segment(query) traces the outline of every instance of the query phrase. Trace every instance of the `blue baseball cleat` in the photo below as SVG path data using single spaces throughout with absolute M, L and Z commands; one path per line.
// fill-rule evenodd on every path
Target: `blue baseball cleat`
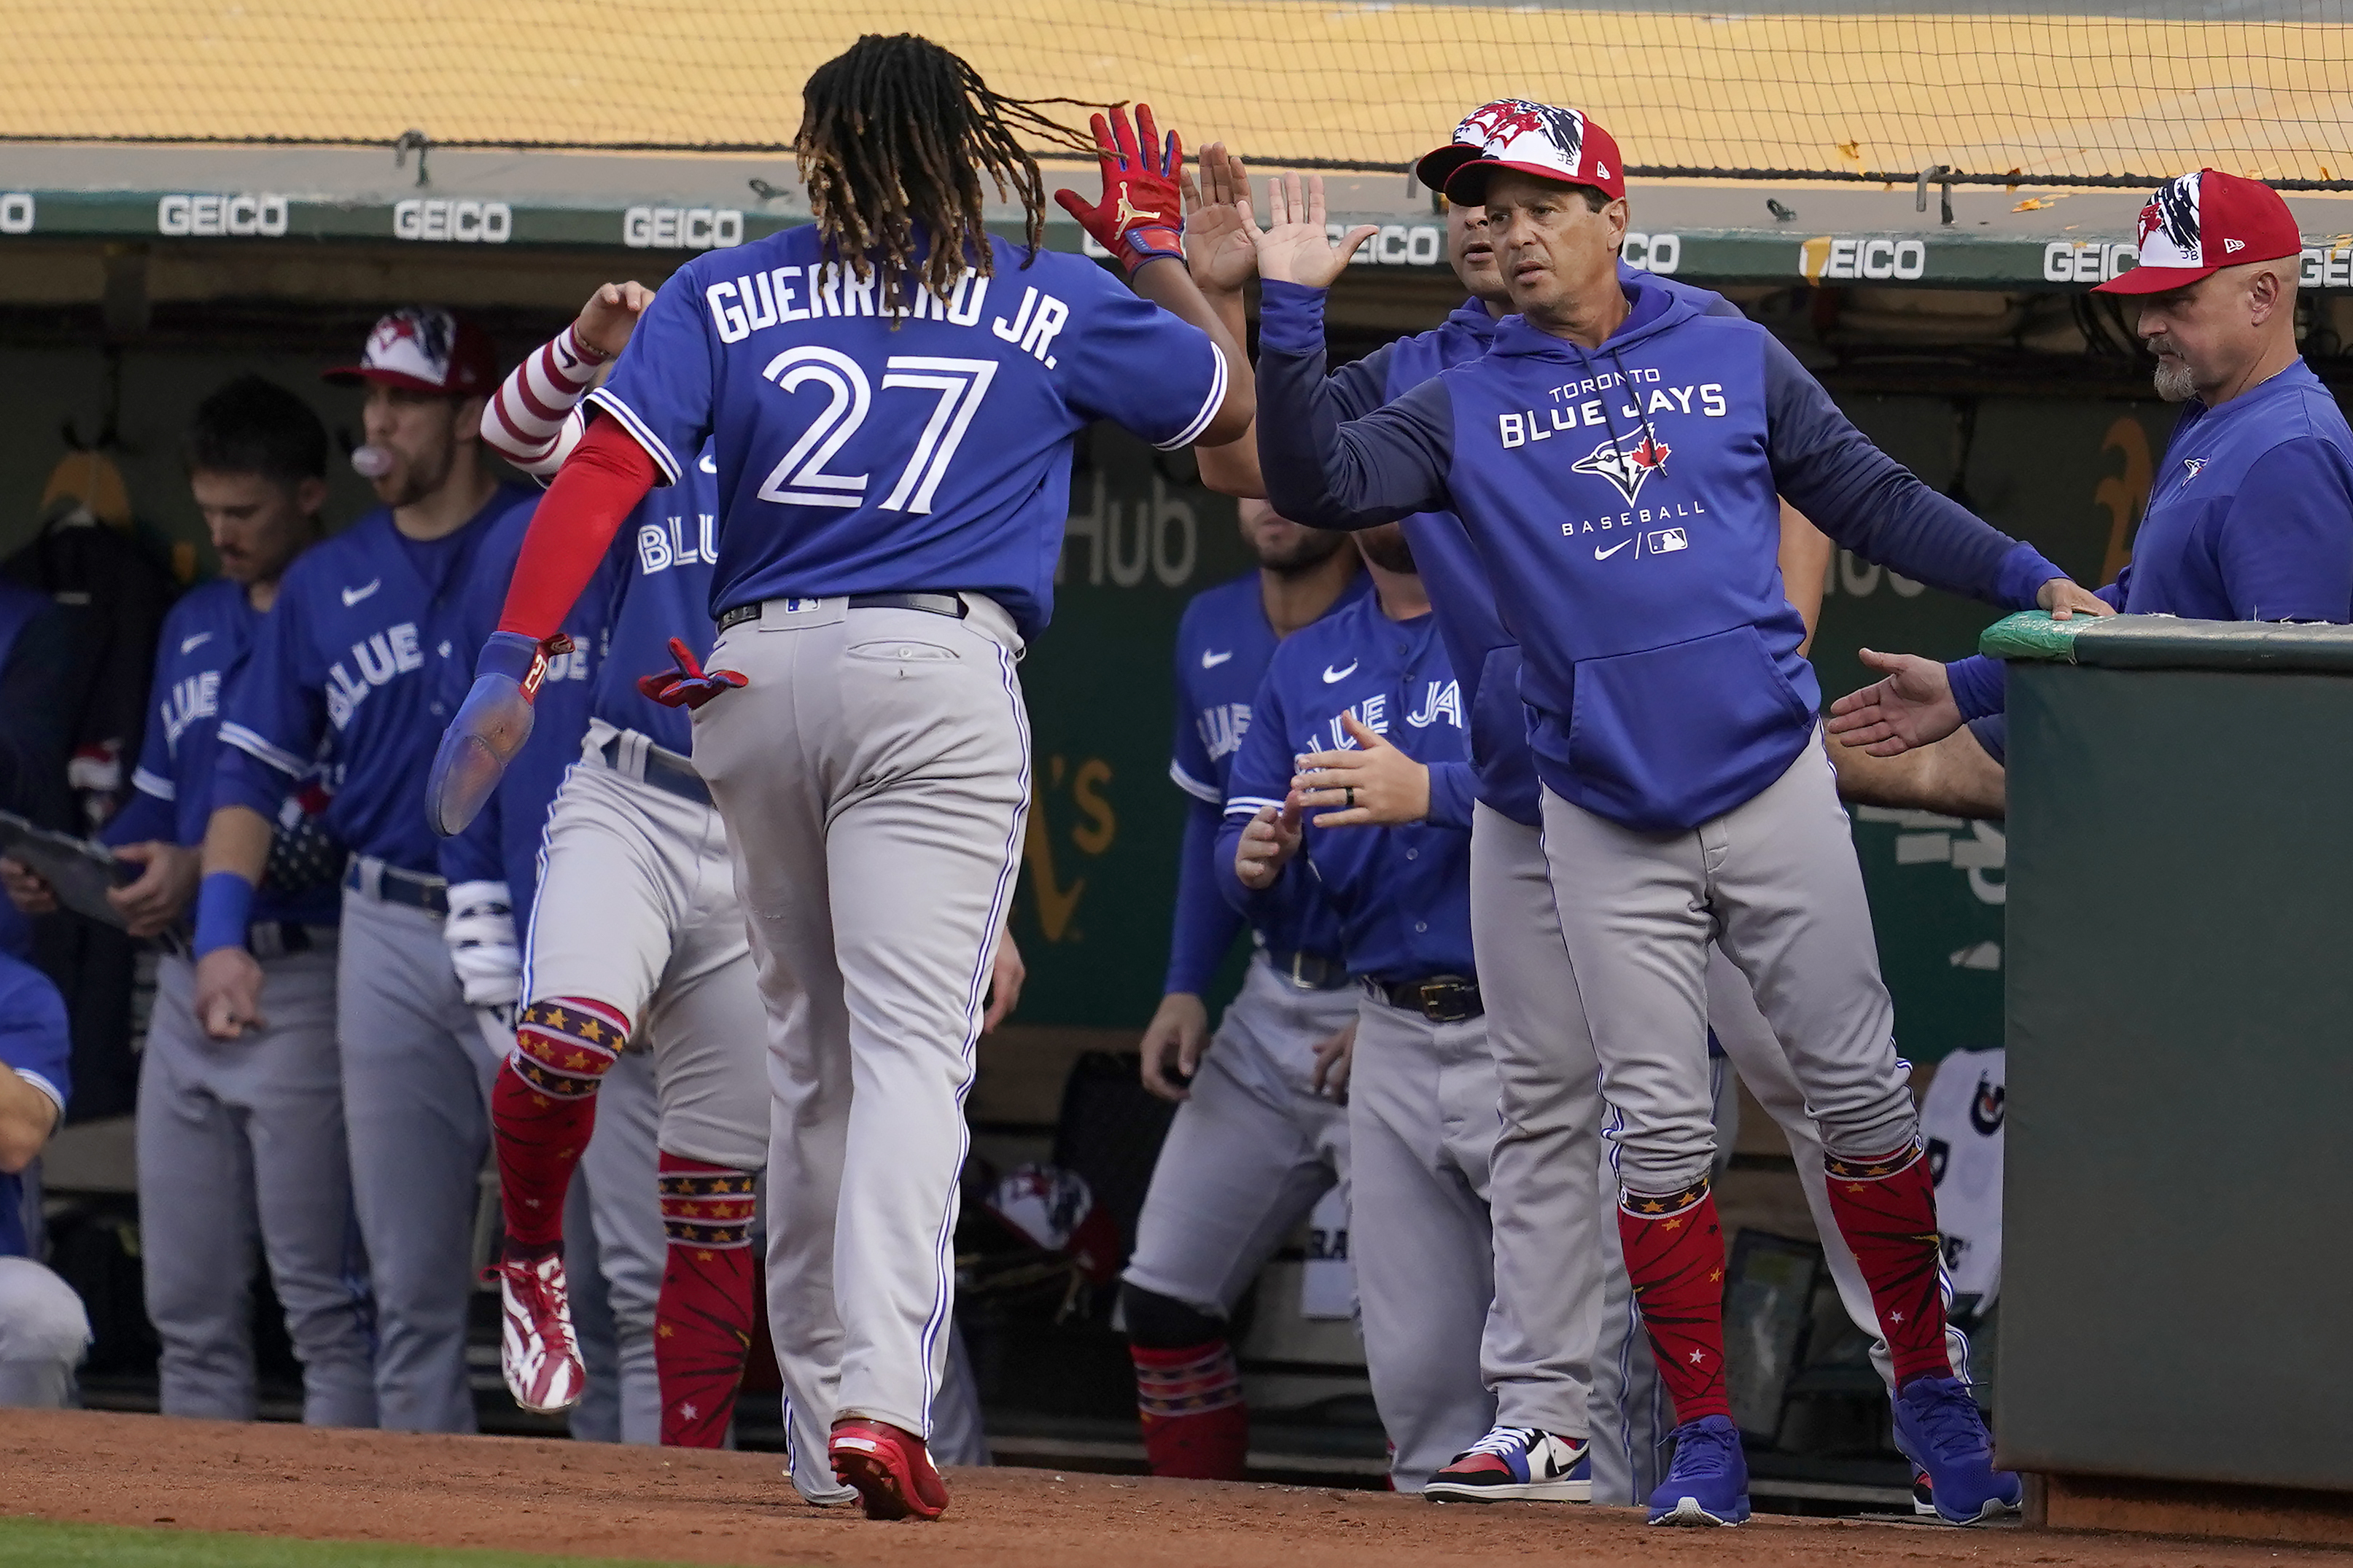
M 1730 1526 L 1745 1522 L 1750 1516 L 1746 1462 L 1738 1431 L 1728 1416 L 1712 1415 L 1677 1427 L 1673 1434 L 1675 1453 L 1667 1479 L 1651 1493 L 1648 1522 L 1652 1525 Z
M 2023 1490 L 2016 1474 L 1993 1468 L 1990 1442 L 1980 1414 L 1965 1384 L 1955 1378 L 1923 1377 L 1908 1382 L 1894 1400 L 1896 1447 L 1926 1476 L 1932 1489 L 1935 1515 L 1950 1524 L 1966 1525 L 2020 1511 Z

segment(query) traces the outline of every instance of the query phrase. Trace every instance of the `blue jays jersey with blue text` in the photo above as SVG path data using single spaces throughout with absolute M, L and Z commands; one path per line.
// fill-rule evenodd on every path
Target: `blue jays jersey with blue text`
M 570 652 L 552 655 L 533 705 L 533 731 L 506 768 L 485 806 L 463 832 L 439 844 L 439 869 L 452 885 L 476 881 L 506 882 L 518 930 L 526 930 L 536 890 L 544 828 L 551 805 L 572 764 L 579 759 L 602 672 L 608 665 L 610 584 L 621 567 L 618 541 L 559 628 L 574 643 Z M 454 714 L 470 689 L 479 652 L 497 626 L 533 512 L 521 507 L 498 519 L 480 546 L 470 581 L 465 586 L 437 672 L 440 707 Z
M 1255 571 L 1202 592 L 1190 600 L 1180 620 L 1175 650 L 1176 709 L 1170 773 L 1175 784 L 1215 816 L 1223 814 L 1233 762 L 1252 722 L 1253 706 L 1280 639 L 1266 617 L 1260 573 Z M 1261 945 L 1276 952 L 1338 956 L 1337 919 L 1310 877 L 1285 878 L 1255 901 L 1250 922 Z M 1230 939 L 1232 916 L 1214 873 L 1215 835 L 1208 832 L 1197 847 L 1204 864 L 1181 866 L 1176 916 L 1179 947 L 1192 926 Z M 1327 618 L 1368 591 L 1367 577 L 1359 572 L 1326 615 Z M 1192 944 L 1211 968 L 1223 954 L 1226 940 Z M 1207 974 L 1182 976 L 1170 989 L 1198 990 Z
M 707 443 L 673 485 L 651 491 L 623 526 L 606 572 L 603 616 L 609 628 L 609 649 L 594 683 L 593 715 L 619 729 L 636 730 L 667 751 L 691 755 L 693 736 L 688 710 L 655 703 L 638 689 L 637 678 L 672 667 L 668 639 L 681 638 L 700 660 L 707 658 L 715 641 L 715 626 L 709 605 L 717 550 L 718 506 L 715 456 Z
M 1026 638 L 1046 624 L 1067 510 L 1071 440 L 1090 419 L 1109 418 L 1163 448 L 1188 444 L 1208 426 L 1225 396 L 1227 367 L 1206 335 L 1140 298 L 1087 259 L 989 240 L 993 274 L 965 273 L 946 300 L 917 289 L 905 314 L 884 314 L 882 278 L 825 261 L 817 228 L 809 225 L 691 259 L 664 284 L 594 403 L 622 421 L 674 485 L 709 437 L 715 444 L 719 526 L 710 614 L 770 598 L 907 591 L 979 592 L 998 601 Z
M 1276 650 L 1253 707 L 1252 721 L 1232 767 L 1226 815 L 1218 841 L 1219 861 L 1229 895 L 1248 916 L 1260 894 L 1245 889 L 1230 869 L 1242 830 L 1257 809 L 1284 800 L 1300 755 L 1355 746 L 1341 721 L 1345 713 L 1430 768 L 1430 807 L 1424 822 L 1395 827 L 1316 827 L 1309 812 L 1302 848 L 1305 863 L 1339 916 L 1342 949 L 1349 973 L 1393 983 L 1440 974 L 1474 974 L 1469 905 L 1470 816 L 1473 790 L 1462 698 L 1433 614 L 1393 622 L 1372 593 L 1286 638 Z
M 224 716 L 217 803 L 245 805 L 266 815 L 314 761 L 324 760 L 333 796 L 322 819 L 327 831 L 353 851 L 423 875 L 438 870 L 438 846 L 425 810 L 425 780 L 450 712 L 438 665 L 454 652 L 460 605 L 483 542 L 501 518 L 535 505 L 534 489 L 501 484 L 442 559 L 438 581 L 426 582 L 395 529 L 389 509 L 378 509 L 296 559 L 281 581 L 278 600 L 258 626 L 247 667 L 231 685 Z
M 192 589 L 172 607 L 162 628 L 141 754 L 132 780 L 139 796 L 164 808 L 171 826 L 161 837 L 189 847 L 202 843 L 214 805 L 224 691 L 243 664 L 263 615 L 252 607 L 243 585 L 220 579 Z M 318 889 L 290 898 L 265 886 L 253 900 L 253 920 L 333 923 L 339 917 L 339 896 L 333 888 Z M 116 845 L 146 837 L 144 811 L 127 810 L 110 822 L 102 838 Z M 287 806 L 283 797 L 299 780 L 275 774 L 280 801 L 268 815 L 275 823 Z

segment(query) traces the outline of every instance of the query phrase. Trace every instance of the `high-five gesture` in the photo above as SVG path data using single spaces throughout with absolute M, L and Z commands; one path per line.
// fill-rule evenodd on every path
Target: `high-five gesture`
M 1292 282 L 1316 288 L 1329 288 L 1362 245 L 1377 232 L 1377 225 L 1354 227 L 1336 246 L 1327 238 L 1325 198 L 1321 175 L 1309 175 L 1303 183 L 1296 174 L 1268 181 L 1268 227 L 1259 230 L 1245 210 L 1244 218 L 1256 248 L 1260 276 L 1266 280 Z
M 1103 192 L 1100 202 L 1091 207 L 1076 192 L 1062 188 L 1055 193 L 1056 201 L 1115 257 L 1131 278 L 1145 262 L 1161 258 L 1185 260 L 1177 177 L 1183 168 L 1180 136 L 1172 130 L 1162 143 L 1150 107 L 1138 102 L 1133 129 L 1124 107 L 1113 105 L 1108 122 L 1103 114 L 1092 117 L 1092 129 L 1099 151 Z
M 1238 295 L 1256 268 L 1256 248 L 1251 237 L 1249 177 L 1243 161 L 1220 142 L 1213 142 L 1200 151 L 1198 184 L 1189 171 L 1180 171 L 1180 184 L 1185 203 L 1184 245 L 1188 268 L 1198 287 L 1215 302 L 1222 296 Z

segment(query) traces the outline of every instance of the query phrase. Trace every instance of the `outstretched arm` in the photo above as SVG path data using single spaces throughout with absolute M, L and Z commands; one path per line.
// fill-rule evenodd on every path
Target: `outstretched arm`
M 576 321 L 519 363 L 485 405 L 480 431 L 486 444 L 520 469 L 543 481 L 552 479 L 581 438 L 586 425 L 570 416 L 595 384 L 599 368 L 618 354 L 654 294 L 638 282 L 604 283 L 586 303 Z

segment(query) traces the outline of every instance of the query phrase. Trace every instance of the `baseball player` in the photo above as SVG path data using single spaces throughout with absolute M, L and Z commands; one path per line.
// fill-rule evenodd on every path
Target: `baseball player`
M 2216 620 L 2353 621 L 2353 433 L 2335 399 L 2297 353 L 2294 322 L 2303 241 L 2295 218 L 2277 192 L 2261 183 L 2207 168 L 2169 181 L 2140 213 L 2138 265 L 2094 289 L 2137 300 L 2137 333 L 2156 356 L 2155 387 L 2163 399 L 2189 405 L 2168 443 L 2127 567 L 2098 597 L 2116 610 Z M 1834 702 L 1829 729 L 1843 744 L 1880 757 L 1976 746 L 1999 764 L 2006 756 L 2006 666 L 1977 656 L 1949 664 L 1864 649 L 1860 657 L 1887 678 Z
M 1477 773 L 1472 902 L 1491 1040 L 1504 1089 L 1493 1209 L 1498 1295 L 1525 1336 L 1490 1345 L 1486 1380 L 1498 1396 L 1497 1426 L 1423 1489 L 1433 1501 L 1583 1498 L 1589 1419 L 1593 1496 L 1619 1504 L 1649 1495 L 1662 1468 L 1665 1426 L 1610 1227 L 1577 1216 L 1604 1197 L 1564 1173 L 1592 1163 L 1601 1110 L 1589 1044 L 1574 989 L 1540 984 L 1561 940 L 1540 842 L 1537 786 L 1515 685 L 1520 651 L 1500 620 L 1483 566 L 1455 518 L 1433 511 L 1406 521 L 1451 660 L 1460 671 Z M 1335 371 L 1317 391 L 1345 415 L 1361 415 L 1447 365 L 1483 354 L 1510 303 L 1478 206 L 1449 206 L 1449 257 L 1472 299 L 1436 331 L 1406 339 Z M 1741 1075 L 1788 1135 L 1843 1301 L 1860 1327 L 1877 1334 L 1869 1294 L 1828 1210 L 1818 1135 L 1786 1058 L 1736 971 L 1717 952 L 1710 962 L 1711 1026 Z M 1241 226 L 1249 192 L 1241 164 L 1213 146 L 1202 157 L 1208 200 L 1188 218 L 1188 255 L 1212 302 L 1234 300 L 1253 266 L 1224 241 Z M 1298 784 L 1314 805 L 1336 805 L 1345 787 L 1375 799 L 1374 771 L 1414 768 L 1392 751 L 1367 749 L 1307 757 Z M 1784 502 L 1778 564 L 1786 591 L 1810 632 L 1830 542 Z M 1502 100 L 1476 109 L 1417 171 L 1434 188 L 1479 150 L 1496 125 L 1531 112 L 1532 105 Z M 1203 454 L 1204 475 L 1220 488 L 1252 492 L 1263 486 L 1248 443 Z M 1663 282 L 1712 313 L 1738 314 L 1716 294 Z M 1558 1237 L 1594 1228 L 1598 1245 L 1561 1248 Z M 1592 1340 L 1594 1293 L 1601 1295 L 1600 1342 Z M 1513 1360 L 1506 1345 L 1543 1347 L 1534 1358 Z M 1966 1342 L 1955 1331 L 1956 1367 L 1966 1366 Z M 1410 817 L 1358 815 L 1358 822 L 1403 822 Z
M 53 981 L 14 955 L 0 954 L 0 1407 L 56 1409 L 71 1403 L 74 1373 L 92 1339 L 87 1311 L 74 1289 L 32 1255 L 22 1172 L 33 1164 L 62 1119 L 71 1089 L 69 1029 L 65 1003 Z
M 1392 524 L 1357 536 L 1377 589 L 1283 643 L 1271 661 L 1232 773 L 1219 845 L 1229 891 L 1247 914 L 1302 869 L 1330 899 L 1360 1013 L 1348 1085 L 1351 1247 L 1369 1376 L 1392 1450 L 1391 1479 L 1398 1491 L 1419 1491 L 1436 1469 L 1490 1427 L 1494 1403 L 1480 1380 L 1481 1342 L 1493 1296 L 1487 1192 L 1497 1089 L 1472 956 L 1469 901 L 1471 772 L 1461 693 L 1401 528 Z M 1303 827 L 1292 782 L 1301 754 L 1345 747 L 1396 752 L 1408 774 L 1399 787 L 1419 794 L 1397 826 L 1352 833 L 1354 799 Z
M 196 911 L 196 1011 L 213 1039 L 232 1041 L 269 1026 L 280 1005 L 248 938 L 277 811 L 291 783 L 323 763 L 332 792 L 321 820 L 352 853 L 342 900 L 334 1010 L 353 1195 L 378 1309 L 375 1391 L 381 1424 L 395 1428 L 470 1432 L 475 1423 L 464 1358 L 473 1217 L 488 1137 L 486 1100 L 495 1063 L 465 1002 L 440 931 L 448 903 L 422 799 L 438 700 L 434 663 L 454 635 L 461 592 L 497 520 L 533 500 L 529 489 L 498 484 L 483 467 L 477 433 L 482 399 L 498 379 L 488 337 L 441 310 L 411 307 L 380 319 L 357 365 L 327 373 L 330 381 L 367 385 L 364 425 L 382 507 L 303 554 L 286 572 L 227 700 Z
M 1455 510 L 1485 562 L 1505 621 L 1518 629 L 1548 862 L 1573 975 L 1600 1061 L 1624 1194 L 1618 1220 L 1630 1277 L 1678 1417 L 1673 1468 L 1650 1499 L 1652 1522 L 1736 1523 L 1747 1516 L 1745 1467 L 1724 1394 L 1720 1317 L 1723 1247 L 1709 1191 L 1705 958 L 1714 938 L 1750 982 L 1821 1129 L 1832 1212 L 1867 1280 L 1897 1378 L 1896 1423 L 1946 1518 L 1964 1521 L 2017 1504 L 2017 1479 L 1994 1471 L 1980 1417 L 1948 1361 L 1930 1189 L 1844 818 L 1817 752 L 1811 670 L 1797 654 L 1803 629 L 1774 572 L 1779 490 L 1846 546 L 1923 579 L 2005 603 L 2105 609 L 2035 553 L 1944 500 L 1871 447 L 1767 333 L 1616 272 L 1627 207 L 1615 142 L 1582 114 L 1539 105 L 1511 118 L 1448 180 L 1449 195 L 1482 205 L 1515 309 L 1485 358 L 1452 368 L 1345 427 L 1313 394 L 1322 376 L 1320 289 L 1294 280 L 1321 275 L 1332 247 L 1303 221 L 1262 232 L 1261 458 L 1275 503 L 1310 520 L 1358 526 L 1434 506 Z
M 806 1497 L 855 1486 L 870 1515 L 936 1517 L 947 1498 L 923 1447 L 953 1310 L 952 1236 L 965 1132 L 960 1108 L 1029 795 L 1027 734 L 1014 659 L 1048 618 L 1073 434 L 1092 417 L 1111 417 L 1164 447 L 1238 437 L 1251 414 L 1239 354 L 1180 265 L 1175 141 L 1099 123 L 1104 200 L 1060 197 L 1126 266 L 1140 300 L 1082 259 L 1039 251 L 1041 187 L 1017 133 L 1065 135 L 936 45 L 907 36 L 866 37 L 810 78 L 797 143 L 818 221 L 685 264 L 659 293 L 594 405 L 602 412 L 555 479 L 475 684 L 436 762 L 433 794 L 443 826 L 463 823 L 526 727 L 548 640 L 624 518 L 656 483 L 675 484 L 710 438 L 718 484 L 712 669 L 682 652 L 671 695 L 698 695 L 691 760 L 722 815 L 770 1023 L 770 1306 L 785 1384 L 798 1422 L 829 1431 L 830 1476 L 797 1444 L 792 1469 Z M 1021 192 L 1031 247 L 987 236 L 976 195 L 983 173 Z
M 1243 921 L 1223 895 L 1215 844 L 1235 757 L 1252 724 L 1256 697 L 1278 643 L 1363 594 L 1366 581 L 1344 534 L 1299 527 L 1260 500 L 1242 501 L 1240 526 L 1260 563 L 1254 571 L 1194 596 L 1178 625 L 1176 651 L 1176 719 L 1170 774 L 1189 798 L 1165 995 L 1141 1045 L 1143 1084 L 1152 1093 L 1181 1103 L 1155 1163 L 1120 1298 L 1136 1373 L 1143 1438 L 1154 1475 L 1241 1479 L 1248 1448 L 1248 1415 L 1226 1326 L 1237 1300 L 1284 1237 L 1346 1173 L 1346 1116 L 1334 1072 L 1356 1026 L 1356 998 L 1340 952 L 1336 918 L 1311 878 L 1293 876 L 1259 902 L 1246 980 L 1210 1041 L 1201 996 Z

